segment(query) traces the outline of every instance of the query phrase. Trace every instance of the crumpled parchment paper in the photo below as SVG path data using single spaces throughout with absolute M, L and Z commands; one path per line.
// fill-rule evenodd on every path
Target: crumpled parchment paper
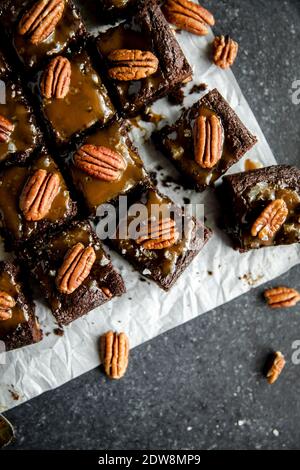
M 193 203 L 204 203 L 208 226 L 214 229 L 213 238 L 183 275 L 170 293 L 164 293 L 155 284 L 148 282 L 141 282 L 139 274 L 126 262 L 112 252 L 113 261 L 124 277 L 127 288 L 127 294 L 95 310 L 85 317 L 78 320 L 65 329 L 64 336 L 60 337 L 52 333 L 56 326 L 50 312 L 42 302 L 36 302 L 37 314 L 45 334 L 44 340 L 40 344 L 34 345 L 6 354 L 6 364 L 0 365 L 0 411 L 4 411 L 28 400 L 46 391 L 57 387 L 99 365 L 100 361 L 98 348 L 99 336 L 109 329 L 128 332 L 132 348 L 170 329 L 180 325 L 245 293 L 253 287 L 268 281 L 284 273 L 300 261 L 300 245 L 264 249 L 241 255 L 231 248 L 227 236 L 215 227 L 218 214 L 218 205 L 211 190 L 201 194 L 176 188 L 176 184 L 161 185 L 167 174 L 176 179 L 178 175 L 170 163 L 155 150 L 151 144 L 145 142 L 154 128 L 153 124 L 142 123 L 143 129 L 135 128 L 132 135 L 149 170 L 154 170 L 159 164 L 164 169 L 158 173 L 159 188 L 179 203 L 183 203 L 183 197 L 188 197 Z M 215 67 L 208 58 L 208 48 L 213 38 L 212 33 L 203 39 L 183 32 L 176 36 L 194 70 L 195 84 L 205 82 L 210 89 L 216 87 L 230 103 L 245 124 L 259 139 L 259 143 L 246 157 L 267 166 L 275 163 L 275 159 L 254 116 L 249 107 L 231 71 L 223 71 Z M 164 99 L 151 106 L 154 112 L 165 116 L 165 122 L 172 122 L 180 115 L 180 106 L 172 106 Z M 189 94 L 192 84 L 187 85 L 185 106 L 190 105 L 199 98 L 200 94 Z M 241 162 L 233 167 L 231 172 L 237 172 L 244 169 L 245 157 Z M 12 395 L 11 389 L 20 396 L 16 401 Z M 6 254 L 0 249 L 1 258 Z

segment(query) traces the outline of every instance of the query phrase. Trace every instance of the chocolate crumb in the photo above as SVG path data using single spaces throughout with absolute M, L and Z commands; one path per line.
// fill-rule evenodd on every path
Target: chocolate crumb
M 184 197 L 183 200 L 184 204 L 190 204 L 191 202 L 190 198 L 186 197 Z
M 155 171 L 151 171 L 150 174 L 150 178 L 154 185 L 157 186 L 158 182 L 157 176 L 157 172 Z
M 208 275 L 211 276 L 213 275 L 213 271 L 208 271 Z
M 60 337 L 64 336 L 64 330 L 60 328 L 55 328 L 53 331 L 53 332 L 56 336 L 60 336 Z
M 203 92 L 203 91 L 207 90 L 208 86 L 208 85 L 204 83 L 199 83 L 201 84 L 197 84 L 193 85 L 193 86 L 190 91 L 190 94 L 199 93 Z
M 168 100 L 170 104 L 175 105 L 182 105 L 184 100 L 184 92 L 183 87 L 185 86 L 179 85 L 181 86 L 177 86 L 168 96 Z
M 18 401 L 20 399 L 20 395 L 14 390 L 13 389 L 9 389 L 9 393 L 11 394 L 12 398 L 14 401 Z

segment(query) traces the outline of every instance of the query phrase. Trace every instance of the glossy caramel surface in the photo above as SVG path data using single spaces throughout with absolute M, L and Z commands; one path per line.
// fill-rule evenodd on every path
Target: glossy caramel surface
M 14 129 L 8 142 L 0 143 L 0 162 L 9 159 L 9 155 L 19 152 L 23 152 L 30 153 L 36 146 L 38 139 L 39 133 L 36 127 L 31 110 L 28 106 L 26 101 L 19 86 L 8 81 L 4 81 L 5 87 L 5 103 L 0 103 L 0 114 L 11 121 L 14 125 Z
M 4 321 L 0 321 L 0 340 L 5 337 L 5 335 L 15 330 L 23 323 L 27 322 L 29 318 L 26 305 L 21 305 L 19 300 L 20 286 L 14 278 L 12 274 L 4 271 L 0 271 L 0 291 L 4 291 L 8 294 L 15 300 L 16 304 L 12 309 L 12 318 Z

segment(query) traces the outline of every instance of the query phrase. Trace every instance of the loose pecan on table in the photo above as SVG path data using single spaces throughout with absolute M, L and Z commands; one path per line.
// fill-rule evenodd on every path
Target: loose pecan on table
M 193 132 L 194 136 L 194 153 L 195 161 L 203 168 L 210 169 L 214 167 L 222 157 L 223 139 L 223 131 L 220 119 L 215 114 L 208 117 L 204 116 L 199 116 L 195 121 Z
M 77 167 L 92 177 L 108 182 L 115 181 L 120 177 L 122 171 L 124 171 L 126 166 L 123 157 L 112 149 L 106 147 L 87 144 L 79 148 L 74 157 L 74 162 Z
M 53 202 L 60 190 L 60 180 L 57 173 L 50 173 L 43 169 L 37 169 L 34 173 L 28 180 L 24 187 L 20 197 L 20 208 L 23 213 L 26 220 L 29 221 L 38 221 L 44 219 L 50 211 Z
M 173 24 L 179 28 L 190 32 L 197 35 L 207 35 L 209 31 L 208 26 L 214 26 L 215 22 L 214 17 L 210 12 L 201 6 L 189 0 L 167 0 L 163 7 L 163 11 L 169 23 Z
M 113 79 L 121 81 L 132 81 L 146 78 L 154 74 L 158 70 L 159 61 L 153 53 L 149 51 L 120 49 L 112 51 L 107 58 L 110 61 L 109 76 Z
M 41 93 L 45 98 L 50 99 L 52 98 L 61 99 L 65 98 L 69 92 L 71 80 L 71 65 L 69 59 L 59 56 L 51 60 L 51 61 L 46 69 L 42 75 L 42 77 L 40 85 Z
M 0 116 L 0 143 L 7 143 L 10 139 L 12 133 L 14 129 L 14 124 L 8 119 L 1 115 Z
M 236 59 L 238 52 L 239 47 L 237 42 L 236 42 L 228 36 L 219 36 L 214 39 L 213 48 L 214 62 L 217 66 L 223 69 L 227 69 L 233 65 Z
M 179 235 L 176 228 L 176 222 L 170 218 L 166 218 L 158 221 L 149 220 L 141 229 L 137 240 L 137 244 L 141 245 L 144 249 L 149 250 L 159 250 L 169 248 L 171 247 L 178 241 Z
M 68 295 L 72 294 L 84 281 L 89 275 L 96 259 L 96 256 L 94 248 L 90 246 L 86 247 L 81 243 L 77 243 L 66 254 L 62 265 L 58 271 L 56 279 L 56 286 L 61 293 Z
M 284 287 L 279 287 L 275 288 L 266 290 L 264 294 L 269 306 L 274 309 L 281 308 L 290 308 L 296 306 L 300 299 L 300 293 L 296 290 L 292 288 Z
M 267 378 L 270 385 L 274 384 L 278 379 L 283 370 L 284 366 L 285 368 L 286 363 L 285 359 L 281 352 L 276 352 L 274 358 L 272 365 L 270 369 L 267 374 Z
M 267 241 L 273 238 L 280 229 L 285 222 L 287 218 L 288 214 L 288 208 L 284 200 L 280 199 L 276 199 L 268 204 L 268 205 L 252 226 L 251 233 L 253 237 L 257 237 L 262 241 Z
M 101 360 L 103 364 L 104 370 L 107 376 L 112 379 L 121 379 L 125 374 L 128 366 L 129 350 L 129 343 L 127 335 L 124 333 L 114 333 L 113 331 L 109 331 L 103 335 L 100 340 L 100 350 Z
M 5 321 L 11 318 L 12 318 L 12 308 L 14 308 L 16 304 L 16 303 L 13 297 L 5 292 L 4 291 L 0 291 L 0 321 Z
M 32 44 L 36 45 L 46 40 L 55 29 L 63 14 L 65 6 L 65 0 L 41 0 L 36 2 L 35 2 L 31 9 L 23 15 L 18 26 L 18 31 L 20 35 L 26 35 Z

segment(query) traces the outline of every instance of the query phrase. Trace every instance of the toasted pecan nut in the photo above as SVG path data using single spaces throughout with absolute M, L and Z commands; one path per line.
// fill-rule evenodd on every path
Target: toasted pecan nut
M 179 235 L 176 228 L 176 222 L 169 218 L 167 218 L 162 220 L 156 221 L 149 219 L 145 225 L 141 229 L 137 240 L 137 244 L 141 245 L 144 249 L 149 250 L 159 250 L 169 248 L 171 247 L 178 241 Z
M 19 35 L 27 35 L 32 44 L 36 45 L 46 40 L 55 29 L 63 14 L 65 6 L 65 0 L 41 0 L 36 2 L 28 12 L 24 14 L 19 23 L 18 28 Z
M 274 309 L 281 308 L 290 308 L 296 306 L 300 299 L 300 293 L 296 290 L 292 288 L 284 287 L 279 287 L 275 288 L 266 290 L 264 294 L 269 306 Z
M 52 98 L 61 99 L 65 98 L 69 92 L 70 88 L 71 78 L 71 65 L 69 60 L 61 56 L 58 56 L 51 61 L 46 69 L 42 75 L 42 77 L 40 85 L 41 93 L 45 98 L 50 99 Z
M 285 222 L 287 218 L 288 214 L 288 208 L 284 200 L 280 199 L 276 199 L 269 204 L 255 222 L 252 227 L 251 234 L 254 238 L 258 236 L 261 241 L 267 241 L 273 238 L 280 229 Z
M 112 51 L 107 58 L 110 61 L 109 76 L 113 79 L 121 81 L 132 81 L 144 79 L 154 74 L 158 70 L 159 61 L 153 53 L 149 51 L 120 49 Z
M 69 295 L 73 293 L 84 281 L 89 275 L 96 259 L 96 256 L 94 248 L 90 246 L 86 247 L 81 243 L 77 243 L 67 252 L 62 265 L 58 272 L 56 279 L 56 285 L 59 291 L 64 294 Z
M 8 119 L 1 115 L 0 116 L 0 143 L 7 143 L 10 139 L 12 133 L 14 129 L 14 124 Z
M 109 288 L 105 287 L 104 287 L 101 289 L 103 293 L 108 299 L 112 299 L 113 295 Z
M 270 385 L 274 384 L 278 379 L 283 370 L 284 366 L 285 368 L 286 363 L 285 359 L 281 352 L 276 352 L 274 356 L 273 364 L 267 374 L 267 378 Z
M 50 211 L 53 202 L 60 190 L 60 180 L 57 173 L 49 173 L 43 169 L 38 169 L 28 180 L 24 187 L 20 197 L 20 208 L 23 213 L 26 220 L 29 221 L 38 221 L 44 219 Z
M 112 149 L 106 147 L 87 144 L 79 148 L 74 157 L 74 162 L 76 166 L 89 175 L 98 179 L 109 182 L 115 181 L 119 179 L 122 171 L 124 171 L 126 167 L 123 157 Z
M 217 66 L 223 69 L 227 69 L 233 65 L 236 59 L 238 52 L 239 47 L 237 42 L 236 42 L 228 36 L 219 36 L 214 39 L 213 48 L 214 62 Z
M 194 154 L 195 160 L 202 168 L 211 169 L 218 163 L 222 156 L 223 140 L 223 130 L 221 121 L 215 114 L 208 117 L 200 115 L 195 121 L 193 130 L 194 138 Z
M 129 341 L 127 336 L 124 332 L 119 334 L 112 331 L 110 331 L 102 335 L 100 342 L 100 350 L 101 360 L 103 364 L 104 370 L 107 376 L 112 379 L 121 379 L 125 374 L 128 366 L 129 352 Z
M 209 31 L 207 26 L 214 26 L 215 22 L 213 15 L 207 10 L 201 6 L 189 0 L 167 0 L 163 7 L 163 11 L 169 23 L 173 24 L 179 28 L 200 36 L 207 35 Z
M 16 303 L 13 297 L 7 293 L 3 291 L 0 291 L 0 321 L 5 321 L 11 318 L 12 318 L 12 308 L 14 308 L 16 304 Z

